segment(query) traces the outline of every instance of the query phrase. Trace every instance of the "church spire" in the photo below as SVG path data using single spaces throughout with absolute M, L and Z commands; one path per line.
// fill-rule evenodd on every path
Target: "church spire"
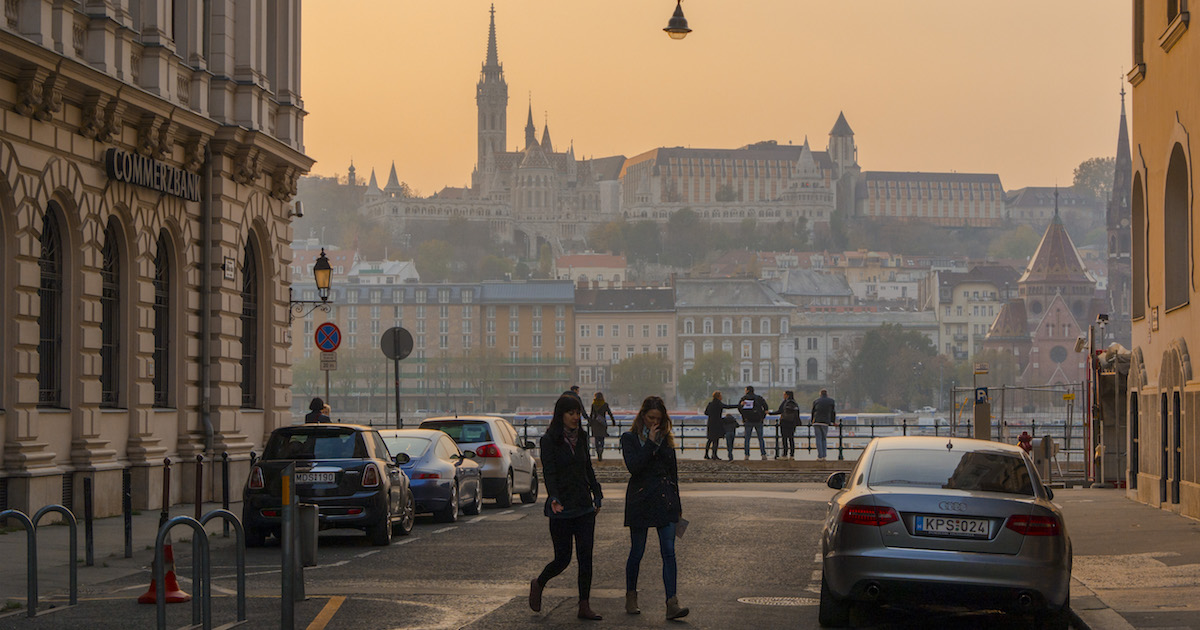
M 551 141 L 549 129 L 547 120 L 544 124 L 542 140 L 541 141 L 541 145 L 544 151 L 548 153 L 553 153 L 553 146 Z
M 530 100 L 527 119 L 527 123 L 525 127 L 525 150 L 537 143 L 536 136 L 536 130 L 532 116 L 532 109 L 531 96 Z
M 504 78 L 503 68 L 498 59 L 498 52 L 495 21 L 495 9 L 493 4 L 490 11 L 487 50 L 476 92 L 478 129 L 477 134 L 477 158 L 475 172 L 472 176 L 472 187 L 478 189 L 483 184 L 479 178 L 491 154 L 505 151 L 507 144 L 506 132 L 507 122 L 508 86 Z
M 490 21 L 486 60 L 484 66 L 486 68 L 500 67 L 497 48 L 495 22 L 495 9 L 493 3 L 490 10 Z

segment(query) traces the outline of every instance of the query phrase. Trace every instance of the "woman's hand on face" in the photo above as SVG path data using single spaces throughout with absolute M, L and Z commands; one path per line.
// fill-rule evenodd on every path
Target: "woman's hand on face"
M 662 430 L 661 425 L 656 423 L 650 428 L 649 439 L 654 442 L 657 443 L 661 441 L 662 434 Z
M 551 509 L 554 514 L 560 513 L 564 510 L 564 506 L 559 502 L 556 499 L 551 501 Z

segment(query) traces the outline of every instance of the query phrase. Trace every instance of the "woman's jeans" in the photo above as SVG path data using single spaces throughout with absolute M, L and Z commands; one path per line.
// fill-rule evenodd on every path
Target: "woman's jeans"
M 657 529 L 663 566 L 663 577 L 666 599 L 670 599 L 676 596 L 677 568 L 675 552 L 675 539 L 676 523 L 671 523 Z M 637 587 L 640 564 L 644 553 L 648 535 L 648 528 L 630 527 L 631 547 L 626 566 L 626 585 L 627 591 L 636 591 Z
M 736 435 L 736 428 L 725 431 L 725 438 L 729 461 L 732 461 L 734 457 L 733 454 L 733 446 Z
M 596 512 L 591 512 L 578 517 L 565 519 L 559 518 L 549 518 L 549 527 L 554 550 L 554 558 L 544 569 L 537 579 L 538 583 L 544 587 L 549 580 L 564 571 L 571 561 L 571 544 L 574 539 L 578 561 L 578 588 L 580 600 L 589 600 L 592 577 L 592 561 Z

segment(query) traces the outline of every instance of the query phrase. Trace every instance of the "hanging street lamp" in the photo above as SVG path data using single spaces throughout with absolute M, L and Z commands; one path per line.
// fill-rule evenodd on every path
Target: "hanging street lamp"
M 672 39 L 683 39 L 693 30 L 689 28 L 681 6 L 681 0 L 677 0 L 677 6 L 673 14 L 668 23 L 667 27 L 663 29 Z

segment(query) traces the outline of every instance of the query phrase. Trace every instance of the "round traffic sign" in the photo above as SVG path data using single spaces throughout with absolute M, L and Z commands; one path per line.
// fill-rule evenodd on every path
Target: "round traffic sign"
M 341 333 L 339 328 L 333 323 L 327 322 L 318 326 L 315 331 L 314 336 L 316 345 L 322 352 L 334 352 L 339 347 L 341 340 Z
M 409 356 L 413 348 L 413 339 L 409 331 L 402 327 L 393 327 L 384 332 L 381 341 L 381 348 L 386 357 L 393 360 L 401 360 Z

